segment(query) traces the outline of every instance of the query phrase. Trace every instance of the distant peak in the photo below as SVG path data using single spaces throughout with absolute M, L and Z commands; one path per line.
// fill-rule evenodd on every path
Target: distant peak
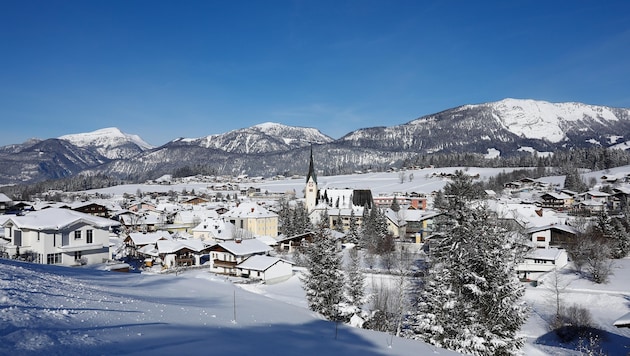
M 282 127 L 286 125 L 284 125 L 279 123 L 271 122 L 263 122 L 265 123 L 258 124 L 254 126 L 254 127 L 262 129 L 267 129 L 277 127 Z

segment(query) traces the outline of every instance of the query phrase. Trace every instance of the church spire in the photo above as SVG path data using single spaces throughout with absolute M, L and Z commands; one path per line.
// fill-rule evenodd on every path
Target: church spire
M 316 173 L 314 167 L 313 153 L 313 149 L 311 145 L 309 169 L 306 179 L 305 196 L 306 207 L 309 212 L 313 211 L 317 204 L 318 196 L 317 178 Z
M 313 151 L 312 144 L 311 146 L 310 153 L 310 157 L 309 170 L 306 179 L 307 184 L 311 178 L 311 176 L 313 181 L 316 185 L 317 183 L 317 177 L 314 168 Z

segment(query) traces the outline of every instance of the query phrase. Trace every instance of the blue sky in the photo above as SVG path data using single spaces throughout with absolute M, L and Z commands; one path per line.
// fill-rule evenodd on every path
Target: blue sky
M 31 137 L 47 138 L 111 127 L 139 135 L 155 146 L 179 137 L 200 137 L 271 121 L 289 125 L 315 127 L 336 139 L 357 128 L 395 125 L 460 105 L 496 101 L 507 97 L 539 99 L 554 102 L 571 101 L 630 108 L 630 2 L 626 1 L 325 1 L 158 1 L 100 1 L 1 1 L 0 6 L 0 145 L 22 142 Z

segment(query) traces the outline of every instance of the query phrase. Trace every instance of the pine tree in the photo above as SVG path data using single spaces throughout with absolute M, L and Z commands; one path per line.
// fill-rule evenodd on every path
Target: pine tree
M 397 200 L 396 196 L 394 196 L 393 200 L 390 207 L 394 212 L 398 212 L 400 210 L 400 206 Z
M 339 232 L 343 232 L 344 230 L 343 225 L 343 221 L 341 215 L 341 209 L 338 209 L 338 214 L 336 218 L 335 227 L 335 231 Z
M 318 312 L 330 320 L 339 320 L 341 313 L 338 305 L 344 301 L 344 277 L 341 271 L 342 263 L 341 255 L 337 250 L 335 242 L 330 235 L 330 231 L 327 225 L 327 220 L 321 219 L 315 231 L 312 241 L 308 245 L 304 254 L 307 270 L 302 277 L 303 286 L 306 292 L 306 296 L 309 307 L 312 310 Z
M 524 341 L 516 335 L 526 319 L 527 309 L 521 300 L 524 293 L 515 273 L 516 262 L 515 249 L 506 231 L 494 223 L 487 209 L 483 206 L 470 207 L 475 203 L 469 198 L 475 196 L 471 180 L 462 175 L 457 176 L 445 189 L 448 193 L 448 210 L 444 213 L 451 221 L 443 237 L 431 251 L 427 276 L 424 286 L 418 291 L 417 309 L 408 320 L 407 334 L 411 337 L 420 339 L 437 346 L 468 354 L 485 355 L 508 355 L 517 353 Z
M 353 209 L 351 209 L 351 212 L 349 220 L 349 225 L 348 232 L 346 236 L 346 241 L 350 243 L 352 243 L 356 245 L 359 243 L 359 235 L 357 223 L 357 219 Z
M 362 307 L 365 301 L 365 292 L 364 288 L 365 280 L 365 276 L 361 270 L 361 260 L 359 252 L 356 248 L 349 249 L 349 255 L 350 259 L 346 269 L 347 280 L 346 287 L 346 292 L 348 303 L 352 306 L 354 306 L 357 311 L 362 309 Z

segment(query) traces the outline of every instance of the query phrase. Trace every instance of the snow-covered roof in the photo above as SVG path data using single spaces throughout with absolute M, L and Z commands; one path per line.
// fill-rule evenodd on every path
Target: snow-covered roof
M 244 240 L 229 241 L 218 243 L 218 245 L 226 250 L 236 256 L 243 256 L 247 255 L 265 253 L 273 249 L 266 244 L 256 239 L 242 239 Z
M 263 207 L 255 203 L 243 203 L 238 206 L 231 209 L 223 215 L 226 217 L 243 218 L 272 218 L 279 216 L 275 213 L 271 212 Z
M 206 219 L 215 219 L 220 217 L 216 210 L 204 209 L 201 210 L 195 209 L 191 210 L 184 210 L 177 212 L 174 218 L 174 223 L 192 223 L 196 221 L 202 221 Z
M 133 242 L 136 246 L 144 245 L 149 244 L 155 244 L 159 240 L 163 239 L 168 240 L 172 240 L 170 233 L 163 231 L 158 231 L 154 232 L 149 232 L 145 233 L 139 232 L 134 232 L 129 234 L 129 237 Z
M 547 196 L 551 196 L 553 198 L 557 200 L 565 200 L 570 199 L 573 197 L 569 195 L 561 192 L 557 193 L 558 192 L 547 192 L 543 194 L 542 193 L 541 197 Z
M 567 218 L 564 216 L 551 209 L 540 208 L 530 204 L 524 204 L 505 202 L 488 201 L 488 205 L 490 209 L 496 212 L 500 219 L 512 219 L 516 221 L 524 227 L 529 228 L 551 225 L 552 224 L 565 224 Z
M 8 196 L 3 193 L 0 193 L 0 202 L 4 203 L 9 202 L 13 201 L 8 197 Z
M 618 319 L 614 321 L 613 325 L 617 327 L 630 327 L 630 312 L 629 312 Z
M 157 249 L 155 244 L 150 244 L 146 245 L 137 250 L 137 252 L 141 254 L 155 257 L 159 256 L 159 252 Z
M 567 252 L 563 249 L 553 248 L 541 249 L 543 248 L 538 248 L 526 254 L 525 257 L 527 259 L 533 259 L 553 261 L 557 260 L 561 255 Z
M 600 191 L 593 190 L 586 192 L 586 194 L 595 197 L 609 197 L 610 195 L 610 194 Z
M 233 239 L 234 233 L 236 229 L 235 225 L 222 219 L 218 218 L 212 218 L 210 219 L 205 219 L 198 225 L 191 230 L 194 232 L 204 232 L 209 234 L 209 237 L 214 238 L 220 240 L 229 240 Z
M 595 200 L 589 199 L 587 200 L 585 200 L 578 203 L 578 205 L 585 206 L 589 206 L 594 207 L 603 206 L 604 204 L 603 202 Z
M 576 229 L 571 226 L 562 224 L 549 224 L 551 225 L 539 226 L 530 228 L 525 231 L 529 234 L 533 233 L 552 229 L 560 230 L 569 233 L 573 234 L 577 234 L 578 232 Z
M 264 235 L 260 236 L 256 236 L 256 239 L 268 245 L 269 246 L 276 246 L 278 242 L 276 239 L 270 236 Z
M 158 240 L 156 245 L 158 250 L 160 254 L 165 253 L 174 253 L 181 250 L 186 248 L 194 251 L 199 252 L 206 248 L 201 240 L 194 240 Z
M 630 195 L 630 187 L 626 186 L 618 186 L 620 187 L 616 187 L 612 188 L 615 193 L 622 193 L 628 195 Z
M 294 263 L 275 257 L 268 256 L 262 255 L 255 255 L 248 258 L 244 261 L 238 264 L 236 268 L 258 271 L 265 271 L 277 263 L 281 261 L 285 263 L 293 264 Z
M 68 209 L 58 208 L 49 208 L 43 210 L 30 212 L 21 216 L 11 216 L 4 224 L 11 222 L 20 229 L 25 228 L 39 231 L 50 230 L 60 230 L 74 224 L 82 223 L 99 228 L 106 228 L 121 225 L 113 220 L 95 216 Z

